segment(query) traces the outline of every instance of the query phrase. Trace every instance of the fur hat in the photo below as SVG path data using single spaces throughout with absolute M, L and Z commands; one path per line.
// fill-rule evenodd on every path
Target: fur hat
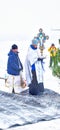
M 39 39 L 35 38 L 32 40 L 32 44 L 37 45 L 38 45 L 38 40 Z

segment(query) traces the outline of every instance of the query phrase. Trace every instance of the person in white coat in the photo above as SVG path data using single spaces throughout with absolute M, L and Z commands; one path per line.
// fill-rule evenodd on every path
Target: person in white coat
M 26 79 L 27 85 L 29 88 L 29 93 L 33 95 L 38 95 L 42 92 L 44 92 L 43 76 L 44 67 L 43 66 L 43 61 L 44 57 L 38 54 L 38 42 L 39 42 L 37 38 L 35 38 L 32 40 L 32 44 L 29 46 L 26 58 L 25 63 L 25 69 Z

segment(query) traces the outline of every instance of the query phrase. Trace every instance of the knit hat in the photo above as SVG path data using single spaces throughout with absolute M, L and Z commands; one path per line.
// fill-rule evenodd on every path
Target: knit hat
M 18 46 L 15 44 L 13 44 L 12 47 L 12 49 L 18 49 Z
M 38 39 L 34 38 L 32 41 L 32 44 L 37 45 L 38 43 Z
M 51 46 L 55 46 L 54 42 L 53 44 L 52 42 Z

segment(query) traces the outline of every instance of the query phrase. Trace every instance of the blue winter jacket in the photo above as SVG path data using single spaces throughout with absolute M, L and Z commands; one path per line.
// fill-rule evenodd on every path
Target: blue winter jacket
M 7 73 L 13 75 L 19 75 L 21 70 L 23 70 L 23 66 L 19 58 L 18 53 L 16 53 L 11 50 L 10 51 L 8 54 L 8 58 L 7 67 Z

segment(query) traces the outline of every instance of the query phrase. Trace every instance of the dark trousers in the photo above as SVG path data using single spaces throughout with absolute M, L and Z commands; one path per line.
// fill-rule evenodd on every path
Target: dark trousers
M 32 71 L 32 81 L 30 85 L 29 86 L 29 93 L 33 95 L 37 95 L 42 94 L 40 93 L 44 91 L 44 87 L 43 82 L 42 82 L 38 84 L 36 76 L 36 72 L 34 71 Z

